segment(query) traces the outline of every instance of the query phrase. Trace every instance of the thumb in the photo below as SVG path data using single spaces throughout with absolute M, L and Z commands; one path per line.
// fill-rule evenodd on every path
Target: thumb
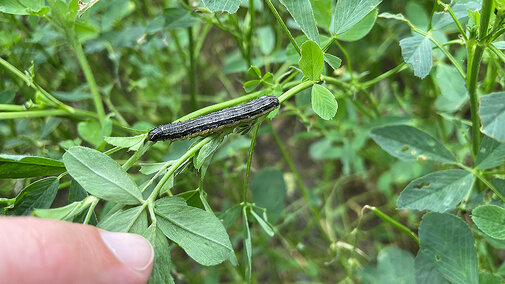
M 0 274 L 4 283 L 145 283 L 149 278 L 152 268 L 154 253 L 153 249 L 147 240 L 138 235 L 126 233 L 114 233 L 98 229 L 92 226 L 59 221 L 40 219 L 29 217 L 0 217 Z

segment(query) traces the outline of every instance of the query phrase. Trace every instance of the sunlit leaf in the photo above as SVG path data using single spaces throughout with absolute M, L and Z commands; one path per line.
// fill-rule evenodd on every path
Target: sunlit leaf
M 430 212 L 424 215 L 419 227 L 420 250 L 435 264 L 435 268 L 448 280 L 452 283 L 461 283 L 478 284 L 477 258 L 476 250 L 474 246 L 474 239 L 471 232 L 466 223 L 459 218 L 451 214 Z
M 473 175 L 463 170 L 454 169 L 449 170 L 434 172 L 420 178 L 413 180 L 401 193 L 397 203 L 398 208 L 422 210 L 429 210 L 437 212 L 444 212 L 455 208 L 472 186 L 473 182 Z
M 395 125 L 393 126 L 388 126 L 372 130 L 370 137 L 382 148 L 390 154 L 404 161 L 427 160 L 432 160 L 452 164 L 456 162 L 456 159 L 452 153 L 439 141 L 428 134 L 414 127 L 403 125 Z
M 411 37 L 405 38 L 400 41 L 400 45 L 403 57 L 405 62 L 410 64 L 414 70 L 414 75 L 421 78 L 425 78 L 429 73 L 432 67 L 433 63 L 431 43 L 430 39 L 426 37 L 420 35 L 416 35 Z
M 340 35 L 350 29 L 359 22 L 365 17 L 383 1 L 381 0 L 339 0 L 334 11 L 332 18 L 332 23 L 330 27 L 330 33 Z
M 472 219 L 479 229 L 492 238 L 501 240 L 505 240 L 505 208 L 494 205 L 482 205 L 472 210 Z
M 505 92 L 496 92 L 488 95 L 482 96 L 480 104 L 480 108 L 479 113 L 482 123 L 482 127 L 481 131 L 487 135 L 501 142 L 505 142 Z
M 319 44 L 319 35 L 314 17 L 313 11 L 310 0 L 279 0 L 288 10 L 294 19 L 308 38 L 318 44 Z
M 100 198 L 123 204 L 137 204 L 143 199 L 140 191 L 125 171 L 121 167 L 118 163 L 108 156 L 98 151 L 84 147 L 79 146 L 70 148 L 64 155 L 63 159 L 69 173 L 86 191 Z
M 314 42 L 309 40 L 302 44 L 301 49 L 301 57 L 299 63 L 300 68 L 306 77 L 310 80 L 315 81 L 319 81 L 323 70 L 324 64 L 324 59 L 323 54 L 321 50 L 318 45 Z
M 315 113 L 317 113 L 322 119 L 329 120 L 333 118 L 337 112 L 338 106 L 337 102 L 334 95 L 326 88 L 323 86 L 318 84 L 314 84 L 312 88 L 311 97 L 312 107 Z

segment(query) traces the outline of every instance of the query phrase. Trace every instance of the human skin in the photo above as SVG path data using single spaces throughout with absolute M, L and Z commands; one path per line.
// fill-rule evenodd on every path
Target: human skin
M 42 219 L 31 217 L 0 217 L 0 282 L 7 283 L 147 283 L 152 269 L 154 252 L 152 247 L 147 240 L 138 235 L 126 233 L 114 233 L 102 230 L 92 226 L 60 221 Z

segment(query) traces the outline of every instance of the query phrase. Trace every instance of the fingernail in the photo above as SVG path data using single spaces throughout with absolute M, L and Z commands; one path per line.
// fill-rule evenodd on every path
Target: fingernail
M 152 263 L 154 256 L 154 252 L 150 243 L 144 238 L 136 234 L 99 231 L 104 242 L 108 247 L 121 262 L 133 269 L 139 271 L 143 271 Z

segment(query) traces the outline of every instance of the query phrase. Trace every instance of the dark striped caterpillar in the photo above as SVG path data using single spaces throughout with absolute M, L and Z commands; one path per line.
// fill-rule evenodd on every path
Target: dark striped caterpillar
M 203 136 L 220 131 L 221 129 L 234 127 L 240 124 L 248 122 L 268 113 L 280 105 L 276 96 L 266 95 L 259 98 L 243 104 L 227 108 L 204 115 L 185 121 L 168 124 L 159 126 L 151 130 L 148 134 L 148 139 L 153 142 L 167 140 L 178 140 L 185 139 L 197 136 Z

